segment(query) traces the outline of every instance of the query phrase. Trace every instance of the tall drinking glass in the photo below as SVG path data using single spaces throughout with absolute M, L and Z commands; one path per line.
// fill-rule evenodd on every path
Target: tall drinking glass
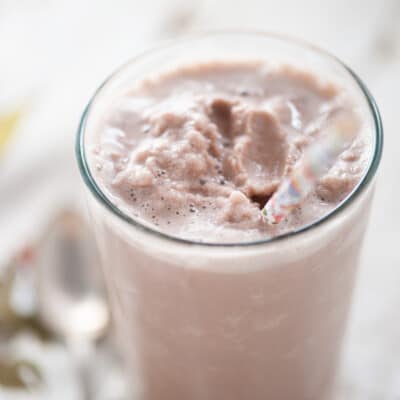
M 356 272 L 373 192 L 373 179 L 381 157 L 382 141 L 382 128 L 378 110 L 369 92 L 357 76 L 333 56 L 304 43 L 270 34 L 242 33 L 221 33 L 201 36 L 177 42 L 141 55 L 121 68 L 105 82 L 92 99 L 82 118 L 77 140 L 77 155 L 81 173 L 88 189 L 88 199 L 94 230 L 98 243 L 118 333 L 123 344 L 132 382 L 138 400 L 323 400 L 329 397 L 351 300 Z M 339 82 L 350 92 L 365 116 L 366 135 L 370 138 L 371 156 L 364 176 L 348 197 L 326 216 L 293 232 L 269 239 L 241 244 L 198 243 L 160 233 L 123 213 L 101 189 L 94 176 L 87 150 L 96 131 L 97 122 L 124 89 L 151 74 L 186 63 L 226 60 L 265 60 L 269 62 L 291 64 Z

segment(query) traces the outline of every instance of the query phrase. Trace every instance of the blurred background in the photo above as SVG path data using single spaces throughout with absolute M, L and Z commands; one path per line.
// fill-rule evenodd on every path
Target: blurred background
M 133 56 L 161 41 L 204 30 L 231 28 L 245 28 L 289 34 L 312 42 L 337 55 L 357 72 L 375 96 L 383 116 L 386 140 L 369 231 L 367 236 L 335 400 L 399 400 L 400 396 L 400 253 L 397 248 L 400 236 L 400 191 L 398 184 L 400 140 L 397 107 L 400 90 L 400 0 L 278 0 L 112 0 L 0 0 L 0 399 L 81 399 L 83 392 L 93 392 L 84 398 L 123 399 L 125 387 L 119 369 L 118 354 L 114 351 L 101 284 L 93 281 L 91 268 L 70 269 L 68 277 L 62 276 L 64 265 L 96 265 L 95 253 L 79 245 L 88 240 L 81 217 L 84 212 L 83 188 L 74 159 L 74 138 L 81 114 L 92 93 L 111 71 Z M 48 291 L 56 284 L 66 285 L 65 310 L 62 315 L 34 290 L 38 283 Z M 82 285 L 76 284 L 75 273 Z

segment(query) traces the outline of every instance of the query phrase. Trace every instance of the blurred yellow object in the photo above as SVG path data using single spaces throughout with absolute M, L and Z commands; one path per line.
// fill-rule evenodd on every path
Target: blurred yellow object
M 16 126 L 21 119 L 23 115 L 23 110 L 19 108 L 9 113 L 0 116 L 0 156 L 4 151 L 7 143 L 13 134 L 16 130 Z

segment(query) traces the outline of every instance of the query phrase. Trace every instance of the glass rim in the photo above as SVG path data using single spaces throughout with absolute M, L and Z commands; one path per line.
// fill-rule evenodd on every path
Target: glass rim
M 376 102 L 369 90 L 355 72 L 337 57 L 329 52 L 303 40 L 280 34 L 266 32 L 233 30 L 235 31 L 222 31 L 210 32 L 194 35 L 190 35 L 182 39 L 170 40 L 166 43 L 152 48 L 132 58 L 111 73 L 97 89 L 84 110 L 77 131 L 75 147 L 75 151 L 80 173 L 86 185 L 96 200 L 109 211 L 124 222 L 129 224 L 132 228 L 141 230 L 145 234 L 152 235 L 175 244 L 192 245 L 207 247 L 217 247 L 221 248 L 240 247 L 246 248 L 274 243 L 303 234 L 331 220 L 347 208 L 364 190 L 372 180 L 375 175 L 382 156 L 383 140 L 383 130 L 382 119 Z M 84 141 L 87 121 L 94 102 L 107 84 L 124 70 L 142 58 L 160 51 L 182 44 L 189 43 L 197 39 L 205 39 L 209 37 L 226 36 L 228 35 L 244 35 L 256 37 L 262 37 L 279 40 L 312 50 L 342 66 L 352 78 L 363 94 L 373 118 L 373 126 L 375 133 L 375 143 L 372 156 L 366 172 L 351 192 L 334 208 L 316 220 L 297 229 L 275 236 L 253 241 L 220 243 L 216 242 L 204 242 L 181 238 L 160 231 L 142 223 L 138 220 L 129 216 L 117 207 L 100 188 L 92 174 L 86 156 Z

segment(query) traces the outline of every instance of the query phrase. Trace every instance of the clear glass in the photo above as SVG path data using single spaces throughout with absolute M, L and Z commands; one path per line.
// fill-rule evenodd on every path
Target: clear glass
M 323 400 L 329 397 L 351 299 L 362 241 L 366 227 L 373 191 L 373 179 L 380 160 L 382 147 L 382 125 L 377 108 L 370 94 L 356 75 L 333 56 L 304 43 L 271 34 L 233 32 L 210 34 L 176 42 L 137 57 L 112 75 L 97 92 L 83 115 L 77 139 L 77 156 L 81 172 L 89 190 L 89 205 L 95 233 L 99 246 L 117 329 L 123 343 L 136 400 L 172 400 L 263 400 L 268 399 L 291 400 Z M 265 59 L 270 62 L 294 64 L 338 82 L 351 92 L 367 118 L 366 125 L 370 130 L 372 147 L 370 164 L 363 178 L 351 194 L 333 211 L 321 219 L 294 232 L 262 241 L 238 244 L 196 243 L 161 233 L 132 219 L 112 204 L 93 178 L 85 151 L 86 145 L 96 129 L 96 122 L 101 114 L 118 96 L 121 90 L 150 74 L 182 64 L 221 59 Z

